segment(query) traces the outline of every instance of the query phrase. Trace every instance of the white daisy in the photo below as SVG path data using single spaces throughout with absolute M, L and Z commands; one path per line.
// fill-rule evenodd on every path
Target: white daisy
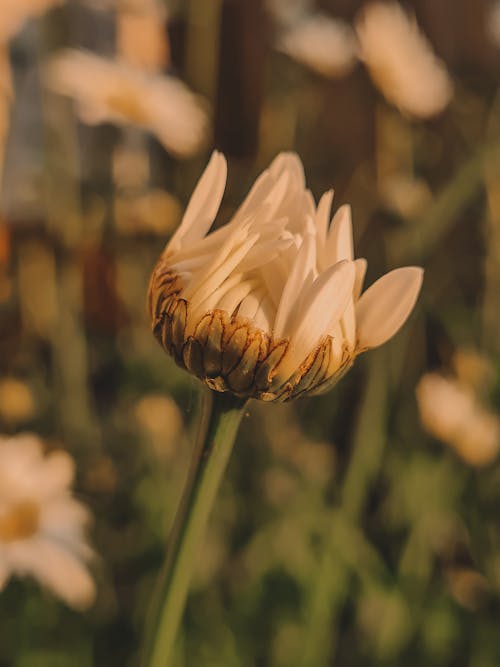
M 66 452 L 57 451 L 44 456 L 42 442 L 33 435 L 24 434 L 16 437 L 0 437 L 0 589 L 4 587 L 11 575 L 32 576 L 72 607 L 82 609 L 89 607 L 95 598 L 95 584 L 85 564 L 92 556 L 92 551 L 85 540 L 85 530 L 90 518 L 87 509 L 71 496 L 70 489 L 74 474 L 74 462 Z
M 452 96 L 452 85 L 444 64 L 434 53 L 429 42 L 419 30 L 417 23 L 408 16 L 397 2 L 374 2 L 364 7 L 356 22 L 356 29 L 360 44 L 360 57 L 366 66 L 375 84 L 389 101 L 402 111 L 413 116 L 425 118 L 438 114 L 446 107 Z
M 306 17 L 283 32 L 277 44 L 277 48 L 292 58 L 314 71 L 327 77 L 334 78 L 347 74 L 353 67 L 357 58 L 357 46 L 353 31 L 345 22 L 320 14 L 315 14 Z
M 464 460 L 472 465 L 483 465 L 495 459 L 500 449 L 500 422 L 498 418 L 481 406 L 470 387 L 462 384 L 453 377 L 446 377 L 438 373 L 427 373 L 420 379 L 416 392 L 421 422 L 426 430 L 433 436 L 452 447 Z
M 173 77 L 147 73 L 131 66 L 78 50 L 65 50 L 54 57 L 45 69 L 45 84 L 58 93 L 69 96 L 75 100 L 80 118 L 84 123 L 95 124 L 110 122 L 122 125 L 135 125 L 153 133 L 168 151 L 186 158 L 201 148 L 206 139 L 208 128 L 208 118 L 201 100 L 195 95 L 179 80 Z
M 228 224 L 208 234 L 220 205 L 226 182 L 226 160 L 215 151 L 192 196 L 180 226 L 167 246 L 152 275 L 149 296 L 153 331 L 160 342 L 179 364 L 194 373 L 214 389 L 267 400 L 287 400 L 304 393 L 325 391 L 348 369 L 359 352 L 384 344 L 401 327 L 413 308 L 422 282 L 422 269 L 413 266 L 397 269 L 381 277 L 360 297 L 367 260 L 354 258 L 350 208 L 342 205 L 329 225 L 333 191 L 326 192 L 316 207 L 312 194 L 305 186 L 303 166 L 296 154 L 280 154 L 259 177 L 245 200 Z

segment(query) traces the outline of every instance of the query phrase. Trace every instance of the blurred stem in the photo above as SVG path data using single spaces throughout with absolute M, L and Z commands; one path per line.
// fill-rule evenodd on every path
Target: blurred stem
M 485 161 L 497 168 L 500 162 L 500 138 L 497 134 L 480 147 L 478 151 L 461 166 L 447 185 L 438 194 L 432 204 L 416 219 L 406 240 L 407 260 L 416 261 L 422 263 L 428 259 L 455 223 L 457 218 L 478 192 L 483 182 L 483 165 Z
M 80 179 L 78 159 L 79 151 L 76 123 L 70 102 L 48 92 L 42 85 L 41 96 L 43 123 L 45 170 L 44 190 L 48 231 L 56 237 L 61 250 L 55 257 L 57 276 L 57 291 L 58 307 L 51 334 L 52 369 L 54 378 L 55 403 L 63 437 L 70 443 L 97 448 L 101 446 L 101 435 L 94 408 L 89 378 L 89 354 L 84 322 L 84 284 L 81 260 L 81 251 L 84 238 L 80 189 Z M 42 34 L 40 60 L 44 59 L 53 47 L 53 33 L 57 27 L 49 18 L 41 20 Z
M 152 603 L 142 661 L 143 667 L 167 667 L 183 612 L 193 568 L 196 561 L 206 525 L 232 449 L 246 402 L 229 393 L 221 393 L 205 390 L 200 425 L 186 484 L 170 537 L 162 573 Z
M 500 157 L 498 154 L 492 158 L 486 158 L 483 165 L 487 199 L 487 216 L 485 232 L 485 243 L 486 255 L 484 267 L 483 325 L 483 332 L 482 336 L 484 346 L 489 354 L 500 355 L 500 342 L 498 334 L 498 297 L 500 286 L 500 181 L 499 170 Z M 487 130 L 487 134 L 492 137 L 500 135 L 500 93 L 499 93 L 491 110 Z
M 384 429 L 386 418 L 387 390 L 387 367 L 383 350 L 372 353 L 368 380 L 354 438 L 353 451 L 343 485 L 340 511 L 349 522 L 356 523 L 361 516 L 371 484 L 377 473 L 385 442 Z M 302 654 L 299 663 L 301 667 L 320 667 L 327 664 L 332 651 L 338 629 L 336 621 L 348 589 L 350 568 L 340 553 L 338 542 L 339 537 L 333 523 L 330 528 L 311 590 L 307 612 Z
M 186 59 L 185 74 L 188 81 L 193 88 L 202 94 L 213 104 L 215 99 L 218 69 L 220 19 L 222 0 L 188 0 L 187 7 L 188 26 L 186 50 Z

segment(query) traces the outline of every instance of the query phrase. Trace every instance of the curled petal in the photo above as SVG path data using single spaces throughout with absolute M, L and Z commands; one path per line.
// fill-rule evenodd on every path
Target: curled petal
M 227 176 L 227 165 L 225 157 L 220 152 L 214 151 L 208 164 L 197 184 L 184 215 L 180 226 L 169 244 L 169 250 L 179 250 L 180 244 L 188 240 L 192 242 L 203 238 L 209 230 L 219 209 L 225 187 Z
M 358 348 L 362 350 L 380 346 L 393 336 L 405 322 L 413 308 L 420 290 L 423 278 L 423 270 L 418 267 L 404 267 L 389 272 L 376 281 L 361 297 L 356 306 L 356 315 L 358 331 Z

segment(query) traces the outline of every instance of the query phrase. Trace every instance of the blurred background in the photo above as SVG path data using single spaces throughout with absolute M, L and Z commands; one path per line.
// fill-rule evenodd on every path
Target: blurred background
M 281 149 L 298 151 L 316 201 L 325 189 L 335 187 L 334 209 L 347 201 L 352 207 L 356 255 L 368 259 L 367 285 L 388 269 L 409 263 L 425 266 L 424 288 L 417 309 L 404 329 L 385 347 L 364 356 L 330 394 L 288 405 L 250 404 L 202 549 L 173 667 L 316 667 L 409 666 L 497 667 L 500 663 L 500 466 L 498 462 L 500 391 L 500 4 L 486 0 L 421 0 L 376 4 L 353 0 L 180 0 L 168 4 L 153 0 L 0 0 L 0 434 L 38 433 L 49 449 L 63 448 L 76 460 L 75 494 L 95 515 L 90 537 L 97 555 L 92 567 L 97 586 L 97 602 L 83 614 L 69 609 L 29 579 L 12 579 L 0 594 L 0 663 L 1 667 L 135 666 L 144 618 L 186 472 L 197 418 L 200 383 L 176 367 L 152 337 L 144 300 L 151 269 L 174 229 L 213 147 L 226 153 L 230 174 L 220 220 L 227 220 L 258 174 Z

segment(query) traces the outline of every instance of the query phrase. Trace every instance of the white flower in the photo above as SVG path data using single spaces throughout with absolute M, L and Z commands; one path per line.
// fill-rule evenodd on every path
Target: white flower
M 350 208 L 342 205 L 329 225 L 333 191 L 325 192 L 317 207 L 310 191 L 306 189 L 302 163 L 296 154 L 280 154 L 259 177 L 245 200 L 228 224 L 208 234 L 220 205 L 226 182 L 226 160 L 215 151 L 192 196 L 180 226 L 167 246 L 152 275 L 149 296 L 153 331 L 160 342 L 179 364 L 194 373 L 214 389 L 269 400 L 286 400 L 304 393 L 326 391 L 350 366 L 358 353 L 386 342 L 402 325 L 414 306 L 422 282 L 422 269 L 415 267 L 398 268 L 379 279 L 360 297 L 366 266 L 365 259 L 354 260 Z
M 56 5 L 62 4 L 65 0 L 0 0 L 0 43 L 7 41 L 17 33 L 27 19 L 41 15 L 50 8 Z
M 26 434 L 15 437 L 0 437 L 0 589 L 4 587 L 11 575 L 32 576 L 71 606 L 81 610 L 93 603 L 95 595 L 95 585 L 84 562 L 92 557 L 92 552 L 85 539 L 85 529 L 89 519 L 89 513 L 83 505 L 70 496 L 70 487 L 74 474 L 74 463 L 66 452 L 57 451 L 44 456 L 42 443 L 36 436 Z
M 167 150 L 179 156 L 189 156 L 199 150 L 206 138 L 208 127 L 208 119 L 200 99 L 195 95 L 179 80 L 173 77 L 147 73 L 127 65 L 77 50 L 66 50 L 55 56 L 45 70 L 45 84 L 55 91 L 76 100 L 78 113 L 83 122 L 93 124 L 108 122 L 127 125 L 136 125 L 153 133 Z
M 334 78 L 347 74 L 355 64 L 357 56 L 357 47 L 353 31 L 345 22 L 320 14 L 316 14 L 306 17 L 286 30 L 278 41 L 277 47 L 292 58 L 308 67 L 314 71 L 325 76 Z
M 419 381 L 416 392 L 420 418 L 424 427 L 429 433 L 450 446 L 467 462 L 473 465 L 483 465 L 490 462 L 497 456 L 500 446 L 500 422 L 497 417 L 489 412 L 480 405 L 470 388 L 460 384 L 456 379 L 445 377 L 437 373 L 427 373 Z
M 416 21 L 409 18 L 397 2 L 373 2 L 365 7 L 356 22 L 356 29 L 360 43 L 360 57 L 364 62 L 375 84 L 389 101 L 402 111 L 413 116 L 425 118 L 433 116 L 443 110 L 450 101 L 452 94 L 452 85 L 444 64 L 437 58 L 426 38 L 420 33 Z

